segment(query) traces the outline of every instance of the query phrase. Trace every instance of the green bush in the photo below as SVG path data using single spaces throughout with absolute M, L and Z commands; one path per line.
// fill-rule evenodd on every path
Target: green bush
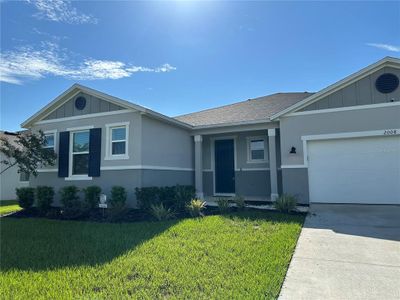
M 120 186 L 113 186 L 111 190 L 111 197 L 110 202 L 111 208 L 117 208 L 124 207 L 126 203 L 127 197 L 127 193 L 124 187 Z
M 296 207 L 297 202 L 295 197 L 291 195 L 285 194 L 283 194 L 275 201 L 274 206 L 276 209 L 282 212 L 289 213 L 293 211 Z
M 60 189 L 61 198 L 61 202 L 63 206 L 63 215 L 67 218 L 77 218 L 81 216 L 83 212 L 82 207 L 82 203 L 79 198 L 78 194 L 79 190 L 76 186 L 70 185 L 72 186 L 66 186 Z
M 192 217 L 198 217 L 203 216 L 203 211 L 206 207 L 206 202 L 200 199 L 192 199 L 188 205 L 186 207 L 187 210 Z
M 42 212 L 45 213 L 49 211 L 53 202 L 54 196 L 54 191 L 53 187 L 45 186 L 38 186 L 36 189 L 37 208 Z
M 18 200 L 19 206 L 25 209 L 27 209 L 31 208 L 33 204 L 35 199 L 34 188 L 30 187 L 24 187 L 20 188 L 16 188 L 16 193 Z
M 236 195 L 238 196 L 236 196 L 232 199 L 238 209 L 241 210 L 245 209 L 245 202 L 244 197 L 240 196 Z
M 217 201 L 218 207 L 221 213 L 224 213 L 228 211 L 229 209 L 229 199 L 227 198 L 219 198 Z
M 98 207 L 100 195 L 101 193 L 101 188 L 98 186 L 92 185 L 94 186 L 89 186 L 82 191 L 84 191 L 85 199 L 84 197 L 85 202 L 84 204 L 86 209 L 93 209 L 97 207 Z
M 157 220 L 160 221 L 172 219 L 176 216 L 175 215 L 174 211 L 170 208 L 166 208 L 163 204 L 158 204 L 160 205 L 152 205 L 150 210 L 150 214 Z
M 164 204 L 165 207 L 170 208 L 174 210 L 179 212 L 184 211 L 185 207 L 195 195 L 195 188 L 192 186 L 175 185 L 177 186 L 157 187 L 151 187 L 135 188 L 135 192 L 139 207 L 144 210 L 150 211 L 152 205 Z

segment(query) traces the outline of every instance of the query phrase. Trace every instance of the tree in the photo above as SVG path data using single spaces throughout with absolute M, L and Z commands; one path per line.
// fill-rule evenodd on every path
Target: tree
M 37 176 L 37 168 L 43 165 L 52 166 L 55 164 L 56 154 L 52 149 L 46 149 L 46 138 L 42 131 L 35 133 L 29 131 L 16 134 L 15 140 L 11 141 L 4 137 L 0 138 L 1 143 L 0 146 L 0 153 L 4 154 L 5 159 L 1 160 L 0 163 L 6 166 L 0 173 L 2 174 L 13 166 L 18 165 L 18 172 L 30 174 Z

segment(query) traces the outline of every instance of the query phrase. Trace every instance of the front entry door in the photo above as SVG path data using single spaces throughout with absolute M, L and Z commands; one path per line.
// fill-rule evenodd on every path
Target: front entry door
M 215 140 L 215 192 L 222 194 L 231 194 L 235 193 L 235 186 L 234 153 L 234 139 L 226 139 L 224 140 Z

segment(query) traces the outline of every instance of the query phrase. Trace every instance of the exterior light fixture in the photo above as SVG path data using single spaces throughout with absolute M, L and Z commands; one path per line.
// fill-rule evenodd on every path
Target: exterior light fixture
M 290 152 L 288 153 L 292 154 L 296 154 L 296 148 L 293 146 L 292 145 Z

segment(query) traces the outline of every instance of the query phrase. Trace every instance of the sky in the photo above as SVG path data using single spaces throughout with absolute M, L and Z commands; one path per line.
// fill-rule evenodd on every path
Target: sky
M 20 124 L 75 83 L 81 84 L 152 109 L 169 116 L 175 116 L 279 92 L 306 91 L 317 91 L 386 56 L 400 57 L 400 1 L 394 2 L 214 2 L 181 1 L 177 2 L 89 1 L 38 0 L 20 1 L 8 1 L 0 0 L 1 13 L 0 108 L 0 129 L 12 131 L 20 130 Z

